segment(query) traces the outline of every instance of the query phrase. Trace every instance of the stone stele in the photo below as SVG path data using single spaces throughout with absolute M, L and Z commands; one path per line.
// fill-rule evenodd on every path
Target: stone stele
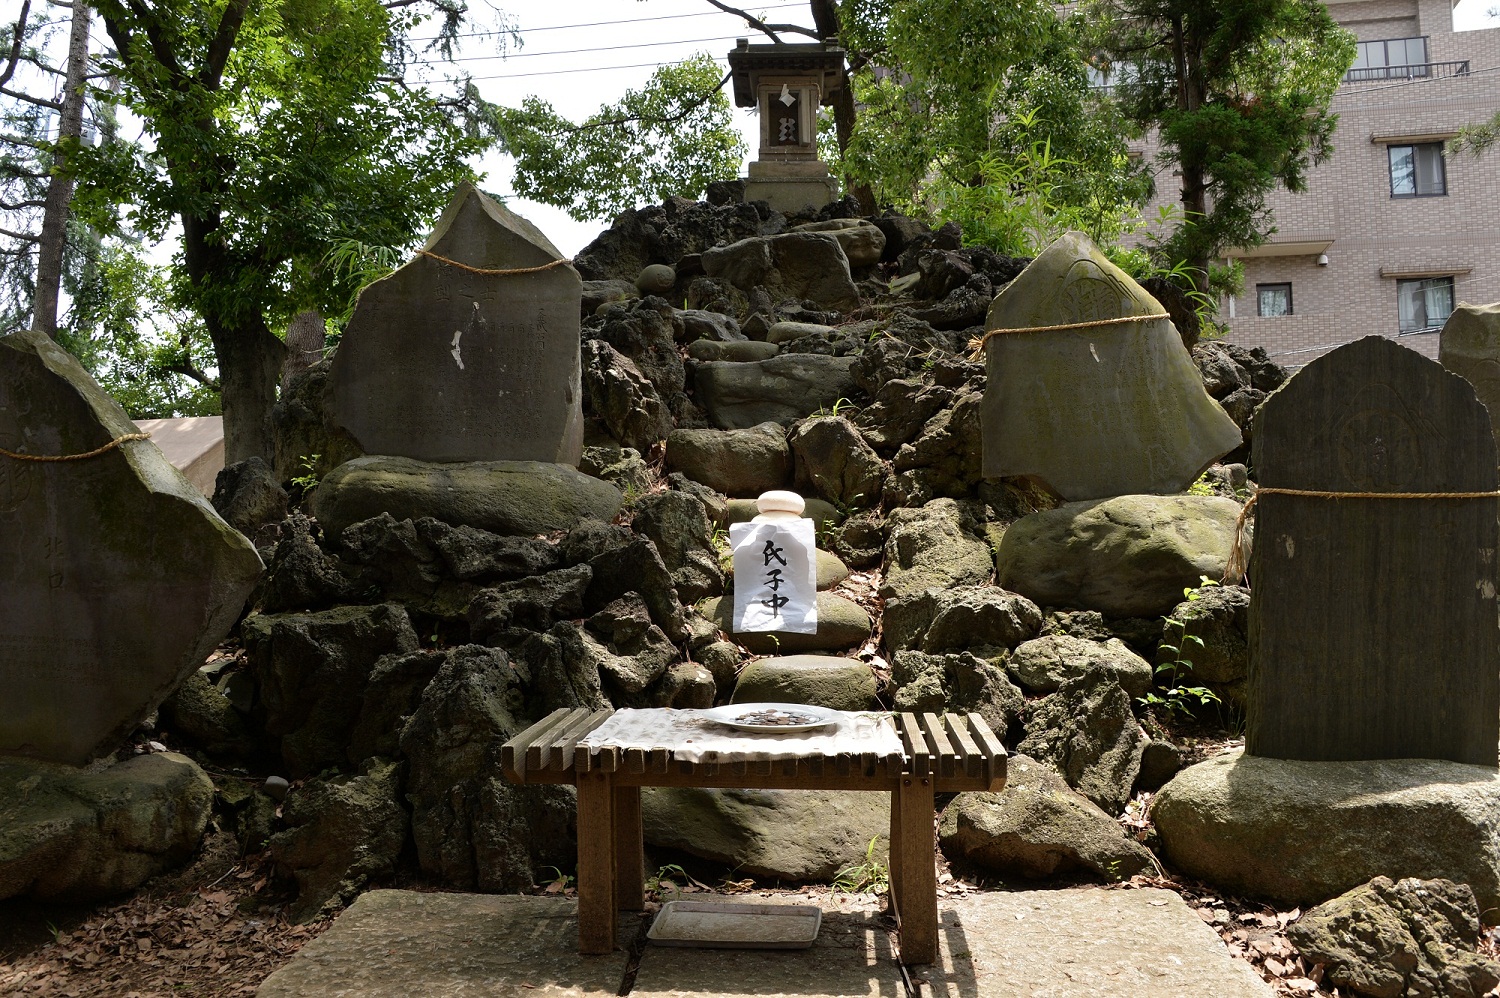
M 364 452 L 436 462 L 526 460 L 578 465 L 582 442 L 580 343 L 581 279 L 567 263 L 528 273 L 488 274 L 477 271 L 541 267 L 564 258 L 534 226 L 468 184 L 461 186 L 419 255 L 392 274 L 364 288 L 332 363 L 330 377 L 336 422 L 356 439 Z
M 1440 334 L 1438 360 L 1444 367 L 1469 381 L 1480 400 L 1488 408 L 1493 431 L 1500 440 L 1500 303 L 1481 306 L 1460 304 L 1449 317 Z
M 1240 430 L 1205 391 L 1201 376 L 1169 319 L 1165 318 L 1052 331 L 999 333 L 988 338 L 986 357 L 988 380 L 982 406 L 983 472 L 986 477 L 1032 476 L 1069 501 L 1137 494 L 1168 494 L 1184 491 L 1204 469 L 1241 443 Z M 985 330 L 1031 329 L 1141 315 L 1165 314 L 1161 305 L 1099 251 L 1082 233 L 1070 232 L 1057 239 L 996 297 L 988 312 Z
M 26 461 L 0 454 L 0 704 L 0 751 L 77 764 L 111 750 L 197 668 L 233 625 L 263 566 L 251 543 L 226 523 L 151 441 L 129 441 L 94 457 L 58 462 Z M 137 429 L 117 403 L 104 393 L 76 361 L 40 332 L 18 332 L 0 340 L 0 449 L 45 457 L 87 453 Z
M 1302 760 L 1432 759 L 1495 767 L 1500 736 L 1500 631 L 1496 601 L 1500 498 L 1388 498 L 1389 494 L 1493 493 L 1497 488 L 1496 451 L 1488 414 L 1468 382 L 1424 357 L 1381 336 L 1367 336 L 1313 361 L 1267 399 L 1257 415 L 1252 459 L 1260 485 L 1250 579 L 1247 751 L 1258 756 Z M 1336 496 L 1277 494 L 1273 489 L 1307 490 Z

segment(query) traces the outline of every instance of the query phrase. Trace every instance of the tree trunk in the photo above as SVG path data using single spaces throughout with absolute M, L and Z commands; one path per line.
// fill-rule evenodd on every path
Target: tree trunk
M 857 110 L 852 91 L 851 70 L 846 66 L 842 75 L 842 87 L 832 98 L 837 138 L 841 156 L 847 151 L 855 125 Z M 835 0 L 810 0 L 811 13 L 821 41 L 826 44 L 838 41 L 841 26 Z M 844 178 L 845 190 L 856 198 L 863 213 L 872 215 L 875 210 L 873 193 L 869 185 L 857 183 L 846 171 Z
M 216 286 L 230 286 L 240 266 L 212 237 L 220 229 L 221 219 L 216 211 L 199 215 L 182 211 L 184 264 L 197 297 L 197 309 L 206 324 L 218 364 L 225 438 L 225 461 L 228 465 L 256 455 L 271 463 L 275 449 L 271 417 L 286 351 L 285 344 L 270 331 L 259 311 L 237 307 L 221 294 L 208 293 Z
M 1198 236 L 1192 233 L 1208 215 L 1206 165 L 1200 160 L 1178 155 L 1182 179 L 1181 200 L 1184 211 L 1183 225 L 1188 227 L 1189 238 L 1184 244 L 1188 251 L 1186 260 L 1195 290 L 1206 294 L 1208 290 L 1209 253 Z M 1196 39 L 1189 37 L 1190 29 L 1179 15 L 1171 23 L 1174 66 L 1178 82 L 1178 105 L 1180 110 L 1190 113 L 1203 105 L 1204 95 Z
M 231 464 L 257 455 L 271 464 L 275 452 L 272 413 L 286 348 L 258 316 L 250 316 L 232 324 L 217 316 L 205 315 L 205 321 L 218 358 L 225 440 L 225 464 Z
M 85 0 L 74 0 L 68 58 L 59 124 L 59 132 L 39 237 L 36 285 L 33 308 L 33 327 L 55 338 L 56 333 L 67 224 L 75 185 L 68 160 L 73 148 L 81 141 L 84 103 L 84 84 L 88 63 L 88 40 L 92 11 Z

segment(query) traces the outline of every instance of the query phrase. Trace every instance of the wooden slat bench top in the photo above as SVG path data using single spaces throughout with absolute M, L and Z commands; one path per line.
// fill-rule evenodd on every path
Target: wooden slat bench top
M 804 789 L 891 789 L 904 777 L 930 778 L 937 792 L 996 791 L 1003 787 L 1006 775 L 1007 751 L 978 714 L 897 713 L 887 720 L 901 738 L 906 755 L 841 754 L 770 761 L 696 763 L 675 759 L 671 746 L 624 750 L 606 747 L 590 751 L 579 748 L 579 742 L 609 718 L 612 710 L 559 709 L 518 734 L 502 747 L 501 759 L 505 777 L 516 783 L 576 783 L 580 773 L 607 772 L 617 786 L 678 786 Z

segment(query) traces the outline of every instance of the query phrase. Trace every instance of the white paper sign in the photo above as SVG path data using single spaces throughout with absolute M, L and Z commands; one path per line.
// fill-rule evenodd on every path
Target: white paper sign
M 815 548 L 814 525 L 810 519 L 799 518 L 768 522 L 731 524 L 730 534 L 733 562 L 735 632 L 766 632 L 815 633 L 817 628 Z

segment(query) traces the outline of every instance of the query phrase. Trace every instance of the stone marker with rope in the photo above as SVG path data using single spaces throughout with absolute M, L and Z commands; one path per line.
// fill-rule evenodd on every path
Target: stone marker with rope
M 431 462 L 537 461 L 577 466 L 582 444 L 582 387 L 579 349 L 582 282 L 570 262 L 534 226 L 466 183 L 459 190 L 417 256 L 392 274 L 363 288 L 329 372 L 335 422 L 368 454 L 396 456 Z
M 1247 702 L 1247 752 L 1297 760 L 1438 759 L 1494 767 L 1500 738 L 1500 628 L 1497 624 L 1497 551 L 1500 547 L 1500 483 L 1488 414 L 1468 382 L 1385 337 L 1369 336 L 1311 362 L 1257 412 L 1252 461 L 1261 487 L 1255 498 L 1256 542 L 1249 559 L 1251 668 Z
M 1056 240 L 995 298 L 987 316 L 985 334 L 970 345 L 984 354 L 988 377 L 982 407 L 984 476 L 991 477 L 1025 476 L 1038 479 L 1066 500 L 1085 500 L 1140 493 L 1168 494 L 1184 491 L 1212 462 L 1242 444 L 1241 433 L 1223 409 L 1207 395 L 1199 372 L 1161 305 L 1107 258 L 1082 233 L 1070 232 Z
M 227 524 L 74 359 L 42 333 L 28 330 L 0 338 L 0 705 L 0 755 L 17 754 L 78 765 L 113 749 L 201 663 L 235 623 L 263 565 L 251 543 Z

